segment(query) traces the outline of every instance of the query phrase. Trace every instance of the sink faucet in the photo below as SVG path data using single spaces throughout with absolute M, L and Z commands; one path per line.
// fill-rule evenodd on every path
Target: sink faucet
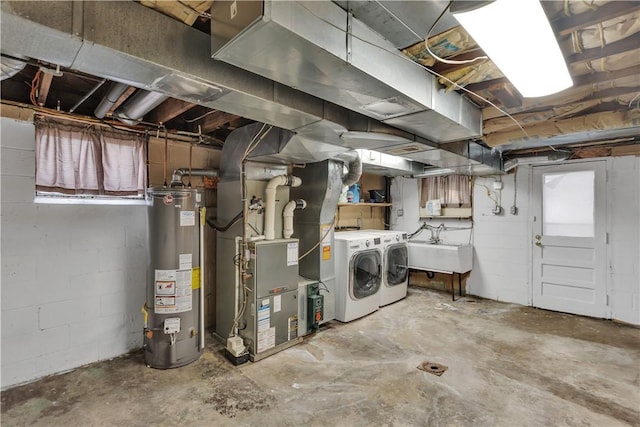
M 412 233 L 409 237 L 409 240 L 415 236 L 421 232 L 421 231 L 426 229 L 430 231 L 431 236 L 427 243 L 434 244 L 438 244 L 442 242 L 439 236 L 441 231 L 445 230 L 445 225 L 442 223 L 436 227 L 430 225 L 424 222 L 416 232 Z

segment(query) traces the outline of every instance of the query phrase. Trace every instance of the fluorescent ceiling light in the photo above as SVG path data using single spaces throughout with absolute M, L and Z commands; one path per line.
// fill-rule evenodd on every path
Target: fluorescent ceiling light
M 537 156 L 521 157 L 511 159 L 504 162 L 504 171 L 508 172 L 518 166 L 523 165 L 538 165 L 554 163 L 560 162 L 568 159 L 570 153 L 565 151 L 556 151 L 556 152 L 546 155 Z
M 413 178 L 416 178 L 432 176 L 439 176 L 448 175 L 456 173 L 456 171 L 452 169 L 448 168 L 437 168 L 433 169 L 428 169 L 423 172 L 419 174 L 413 175 Z
M 454 2 L 450 10 L 453 15 L 500 70 L 519 91 L 523 97 L 537 97 L 549 95 L 571 87 L 573 83 L 561 51 L 549 22 L 538 0 L 497 0 L 468 11 L 469 4 L 476 6 L 487 2 Z

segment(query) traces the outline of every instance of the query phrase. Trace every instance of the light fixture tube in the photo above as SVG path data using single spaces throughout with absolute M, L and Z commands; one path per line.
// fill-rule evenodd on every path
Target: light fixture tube
M 535 0 L 497 0 L 480 7 L 465 11 L 464 6 L 474 2 L 460 2 L 464 5 L 457 11 L 455 1 L 450 10 L 452 14 L 511 83 L 516 87 L 523 97 L 539 97 L 549 95 L 571 87 L 573 83 L 561 51 L 550 24 L 539 1 Z
M 437 168 L 435 169 L 428 169 L 421 173 L 412 176 L 413 178 L 417 178 L 433 176 L 439 176 L 450 175 L 456 173 L 456 171 L 452 169 L 448 168 Z

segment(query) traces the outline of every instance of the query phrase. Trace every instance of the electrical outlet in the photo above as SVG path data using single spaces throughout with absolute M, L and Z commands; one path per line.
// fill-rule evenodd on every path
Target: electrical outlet
M 511 215 L 518 215 L 518 207 L 514 205 L 510 207 L 510 211 Z
M 403 216 L 404 212 L 403 209 L 398 209 L 397 212 L 397 216 L 399 217 Z

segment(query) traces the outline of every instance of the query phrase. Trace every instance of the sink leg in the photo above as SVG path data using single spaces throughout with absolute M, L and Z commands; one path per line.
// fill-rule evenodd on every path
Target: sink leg
M 458 282 L 459 292 L 459 296 L 462 296 L 461 279 L 461 273 L 458 273 Z
M 451 276 L 451 287 L 452 301 L 455 301 L 455 290 L 454 283 L 455 273 L 452 273 Z

